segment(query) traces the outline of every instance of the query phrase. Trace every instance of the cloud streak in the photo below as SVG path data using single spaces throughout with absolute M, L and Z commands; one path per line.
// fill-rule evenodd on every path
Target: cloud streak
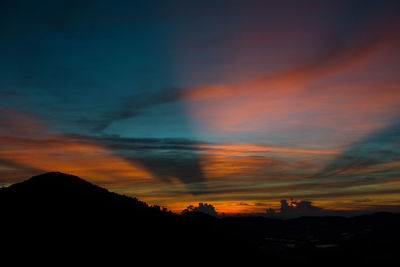
M 400 123 L 397 122 L 389 126 L 371 133 L 347 148 L 335 159 L 324 168 L 316 177 L 330 177 L 340 175 L 353 174 L 362 173 L 364 169 L 381 164 L 395 162 L 400 160 Z
M 0 159 L 4 162 L 19 169 L 29 168 L 30 169 L 44 171 L 58 171 L 75 174 L 100 183 L 119 183 L 118 178 L 123 183 L 128 180 L 141 181 L 145 181 L 153 177 L 143 169 L 139 164 L 133 165 L 133 161 L 129 162 L 123 159 L 117 157 L 109 153 L 106 148 L 92 143 L 79 141 L 74 140 L 67 135 L 54 133 L 48 128 L 33 117 L 27 114 L 14 110 L 3 110 L 1 114 L 0 121 L 3 130 L 0 133 Z

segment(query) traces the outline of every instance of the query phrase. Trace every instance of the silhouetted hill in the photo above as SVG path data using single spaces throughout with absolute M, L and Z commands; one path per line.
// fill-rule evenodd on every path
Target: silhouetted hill
M 343 217 L 304 217 L 284 220 L 261 217 L 233 217 L 217 218 L 207 214 L 196 212 L 190 212 L 179 215 L 149 205 L 134 198 L 117 194 L 92 184 L 75 176 L 54 172 L 33 177 L 29 180 L 0 189 L 1 220 L 0 225 L 2 230 L 1 239 L 6 248 L 2 250 L 3 255 L 17 255 L 13 260 L 38 258 L 42 261 L 49 258 L 78 261 L 85 259 L 92 265 L 108 261 L 113 264 L 127 262 L 138 265 L 143 259 L 147 264 L 156 263 L 160 260 L 166 263 L 182 262 L 186 265 L 194 263 L 215 264 L 241 263 L 252 267 L 256 263 L 285 266 L 296 264 L 335 266 L 341 263 L 387 265 L 396 260 L 400 237 L 400 214 L 380 213 L 347 218 Z
M 155 215 L 160 215 L 162 213 L 158 207 L 150 207 L 145 203 L 133 198 L 111 192 L 105 189 L 92 184 L 76 176 L 55 172 L 51 172 L 33 177 L 23 182 L 14 184 L 6 188 L 0 189 L 0 201 L 3 203 L 13 203 L 5 206 L 10 212 L 18 210 L 23 210 L 26 212 L 49 212 L 53 214 L 64 214 L 67 212 L 79 213 L 108 212 L 125 211 L 130 214 L 135 213 L 145 213 Z

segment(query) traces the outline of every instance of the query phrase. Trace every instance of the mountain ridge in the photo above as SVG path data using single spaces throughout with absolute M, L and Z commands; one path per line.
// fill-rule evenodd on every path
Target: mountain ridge
M 40 205 L 41 208 L 51 208 L 56 205 L 63 208 L 74 207 L 75 211 L 80 208 L 84 207 L 94 209 L 118 210 L 130 208 L 136 212 L 150 211 L 154 213 L 163 213 L 158 206 L 150 206 L 146 203 L 138 200 L 137 198 L 119 194 L 110 191 L 97 185 L 91 183 L 77 176 L 72 175 L 59 172 L 49 172 L 40 175 L 34 176 L 29 179 L 11 185 L 0 189 L 0 201 L 5 202 L 12 203 L 12 208 L 26 208 L 30 206 L 35 206 Z

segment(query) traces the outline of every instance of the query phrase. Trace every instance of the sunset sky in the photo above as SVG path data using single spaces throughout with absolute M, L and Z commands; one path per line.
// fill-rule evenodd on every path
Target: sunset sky
M 212 203 L 219 212 L 232 213 L 264 212 L 268 208 L 278 208 L 280 199 L 307 200 L 324 209 L 379 211 L 400 209 L 400 1 L 354 1 L 350 0 L 280 1 L 229 0 L 89 1 L 84 0 L 42 1 L 2 0 L 0 6 L 0 184 L 6 186 L 44 172 L 57 171 L 73 174 L 114 191 L 136 197 L 151 204 L 156 204 L 177 212 L 198 202 Z

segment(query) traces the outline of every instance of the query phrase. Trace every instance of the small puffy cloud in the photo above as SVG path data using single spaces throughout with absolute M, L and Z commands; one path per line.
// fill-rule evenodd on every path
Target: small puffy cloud
M 218 212 L 216 211 L 214 206 L 211 204 L 203 203 L 199 203 L 197 207 L 195 207 L 192 205 L 188 206 L 187 208 L 182 211 L 182 213 L 195 212 L 199 212 L 208 214 L 214 216 L 218 216 Z
M 312 202 L 303 200 L 301 201 L 296 201 L 292 200 L 288 202 L 287 200 L 282 200 L 280 201 L 281 205 L 280 212 L 278 213 L 271 209 L 267 209 L 267 215 L 277 215 L 287 217 L 308 216 L 324 215 L 324 211 L 322 208 L 312 205 Z

